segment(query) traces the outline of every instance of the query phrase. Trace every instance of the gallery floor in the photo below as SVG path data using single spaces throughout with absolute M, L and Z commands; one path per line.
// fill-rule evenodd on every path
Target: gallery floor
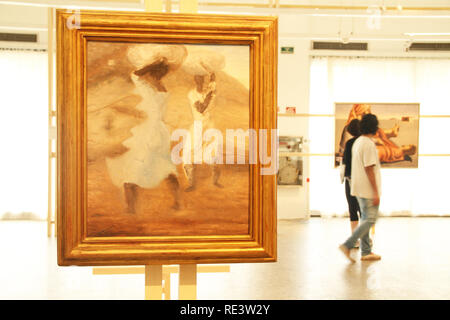
M 450 240 L 450 218 L 380 218 L 374 238 L 375 252 L 383 256 L 379 262 L 360 262 L 350 265 L 337 248 L 347 235 L 349 227 L 348 220 L 343 218 L 324 219 L 312 218 L 307 221 L 291 220 L 278 222 L 278 262 L 267 264 L 232 264 L 230 273 L 198 274 L 198 299 L 205 299 L 379 299 L 450 299 L 450 251 L 448 247 Z M 56 262 L 56 238 L 47 239 L 46 222 L 15 222 L 1 221 L 0 226 L 0 299 L 144 299 L 144 275 L 92 275 L 92 267 L 57 267 Z M 174 273 L 172 281 L 172 298 L 176 298 L 177 277 Z

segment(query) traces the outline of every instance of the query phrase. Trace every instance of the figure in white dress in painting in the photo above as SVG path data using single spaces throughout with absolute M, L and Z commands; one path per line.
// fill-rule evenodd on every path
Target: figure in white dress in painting
M 211 113 L 215 106 L 216 90 L 216 72 L 221 70 L 225 64 L 225 59 L 220 53 L 205 49 L 198 49 L 196 50 L 191 48 L 184 64 L 185 70 L 194 76 L 195 87 L 189 92 L 188 97 L 191 109 L 193 119 L 193 123 L 190 128 L 190 133 L 193 140 L 195 135 L 194 128 L 194 122 L 201 123 L 202 131 L 202 135 L 206 130 L 215 128 Z M 189 152 L 188 150 L 184 150 L 183 155 L 184 168 L 189 184 L 185 191 L 188 192 L 195 190 L 196 186 L 196 165 L 192 162 L 194 154 L 203 154 L 203 160 L 207 163 L 212 165 L 213 177 L 213 183 L 216 187 L 223 188 L 219 181 L 221 171 L 215 157 L 221 157 L 221 153 L 218 149 L 220 146 L 217 140 L 208 140 L 202 139 L 202 145 L 191 144 L 193 152 Z
M 131 130 L 133 136 L 122 143 L 130 150 L 118 157 L 106 159 L 108 171 L 113 183 L 124 190 L 128 213 L 135 213 L 138 199 L 138 188 L 155 188 L 163 181 L 167 179 L 172 193 L 175 199 L 174 208 L 179 209 L 179 191 L 180 187 L 176 172 L 176 168 L 170 158 L 170 134 L 162 118 L 164 114 L 169 93 L 161 80 L 170 72 L 178 68 L 184 60 L 187 54 L 186 47 L 179 45 L 140 44 L 130 48 L 128 52 L 128 59 L 137 68 L 130 76 L 136 87 L 136 92 L 143 98 L 137 108 L 145 113 L 147 117 L 145 121 Z

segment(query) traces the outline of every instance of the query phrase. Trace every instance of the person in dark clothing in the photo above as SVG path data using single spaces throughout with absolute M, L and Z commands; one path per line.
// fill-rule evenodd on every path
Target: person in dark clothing
M 359 222 L 360 208 L 356 197 L 351 195 L 350 190 L 351 171 L 352 151 L 353 144 L 360 135 L 360 128 L 358 119 L 353 119 L 347 127 L 347 132 L 354 137 L 346 142 L 343 157 L 343 163 L 345 166 L 345 192 L 349 210 L 350 217 L 351 231 L 352 233 L 358 226 Z M 358 241 L 355 246 L 356 248 L 359 247 Z

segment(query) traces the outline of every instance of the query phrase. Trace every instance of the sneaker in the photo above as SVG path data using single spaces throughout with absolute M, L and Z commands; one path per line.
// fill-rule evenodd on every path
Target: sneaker
M 355 263 L 355 260 L 351 257 L 350 253 L 350 249 L 349 249 L 343 244 L 339 246 L 340 251 L 348 258 L 351 263 Z
M 374 261 L 381 260 L 381 256 L 377 255 L 373 253 L 371 253 L 367 255 L 361 257 L 361 261 Z

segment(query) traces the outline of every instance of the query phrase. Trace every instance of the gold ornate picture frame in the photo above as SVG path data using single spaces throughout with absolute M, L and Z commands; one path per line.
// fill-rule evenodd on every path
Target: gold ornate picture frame
M 263 169 L 272 165 L 259 156 L 251 163 L 248 145 L 245 165 L 223 167 L 221 183 L 209 181 L 208 174 L 214 177 L 214 167 L 199 163 L 199 172 L 210 172 L 199 178 L 203 184 L 193 192 L 188 167 L 179 164 L 172 177 L 166 174 L 156 187 L 124 183 L 118 187 L 111 182 L 118 171 L 127 173 L 126 159 L 110 166 L 102 157 L 113 160 L 132 151 L 141 154 L 142 147 L 132 149 L 130 136 L 138 136 L 136 123 L 152 119 L 156 132 L 146 133 L 150 144 L 158 138 L 161 146 L 161 137 L 197 117 L 206 124 L 204 109 L 211 99 L 203 97 L 202 103 L 191 103 L 192 116 L 189 105 L 189 96 L 197 84 L 207 81 L 216 98 L 216 111 L 210 111 L 216 122 L 236 129 L 245 121 L 245 128 L 257 133 L 253 137 L 260 138 L 262 132 L 277 132 L 277 18 L 270 17 L 169 14 L 81 11 L 73 25 L 73 13 L 59 10 L 57 14 L 57 72 L 58 176 L 57 211 L 58 265 L 134 265 L 204 263 L 265 262 L 277 261 L 276 171 L 263 174 Z M 150 80 L 162 89 L 148 97 L 148 89 L 139 77 L 155 66 L 156 61 L 158 67 Z M 158 116 L 139 110 L 139 104 L 162 100 L 168 101 Z M 254 145 L 258 154 L 277 155 L 276 148 L 264 138 Z M 165 157 L 160 146 L 148 151 L 142 161 L 152 163 Z M 192 53 L 199 48 L 220 53 L 230 64 L 222 63 L 217 53 L 199 62 L 201 55 Z M 200 76 L 188 73 L 191 61 L 209 70 Z M 126 139 L 130 144 L 114 149 L 109 146 Z M 150 180 L 165 167 L 153 165 Z M 129 202 L 138 195 L 141 202 L 130 208 Z M 173 201 L 172 192 L 175 196 L 175 208 L 169 206 L 169 201 Z M 142 62 L 153 58 L 151 66 Z M 182 199 L 179 204 L 176 197 L 180 194 Z M 128 125 L 127 131 L 119 126 Z M 175 57 L 175 51 L 182 53 Z

